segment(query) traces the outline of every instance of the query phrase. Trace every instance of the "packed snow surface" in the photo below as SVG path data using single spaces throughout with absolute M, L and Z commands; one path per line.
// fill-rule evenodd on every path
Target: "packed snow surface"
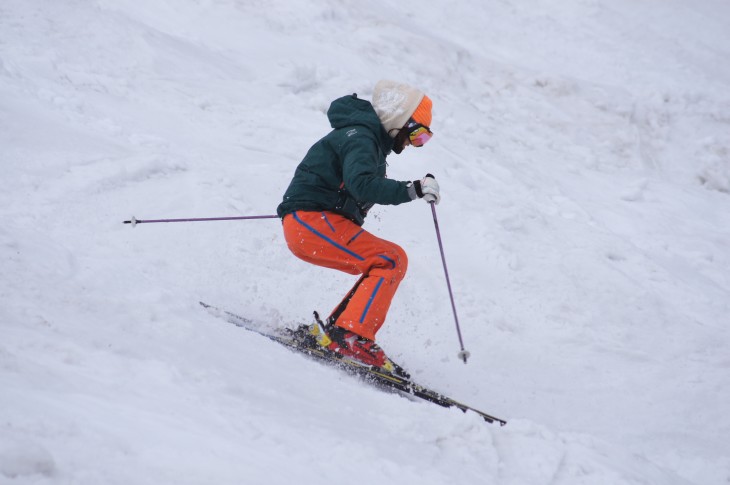
M 419 1 L 147 0 L 2 0 L 0 15 L 0 484 L 196 484 L 591 484 L 722 485 L 730 481 L 730 5 L 724 0 Z M 213 317 L 197 304 L 201 299 L 271 326 L 309 323 L 312 309 L 327 313 L 352 285 L 354 277 L 305 264 L 288 252 L 277 220 L 124 225 L 122 220 L 273 214 L 297 164 L 311 144 L 330 130 L 325 114 L 331 100 L 354 91 L 368 100 L 379 78 L 411 83 L 434 100 L 432 142 L 389 157 L 389 177 L 402 181 L 435 173 L 443 190 L 438 216 L 469 363 L 462 363 L 430 209 L 422 202 L 373 209 L 365 228 L 406 248 L 410 268 L 378 340 L 421 383 L 509 421 L 506 427 L 491 426 L 475 416 L 388 394 Z

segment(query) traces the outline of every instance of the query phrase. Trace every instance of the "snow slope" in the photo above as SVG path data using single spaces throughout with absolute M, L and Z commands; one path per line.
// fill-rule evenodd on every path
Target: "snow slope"
M 619 0 L 421 2 L 407 5 L 381 1 L 102 0 L 4 0 L 0 5 L 0 475 L 0 483 L 79 484 L 412 483 L 721 485 L 730 481 L 728 403 L 730 399 L 730 66 L 730 5 L 720 0 L 635 2 Z M 510 421 L 504 428 L 487 425 L 478 418 L 383 393 L 212 317 L 197 306 L 200 299 L 273 325 L 307 322 L 313 309 L 328 312 L 352 283 L 352 277 L 305 265 L 287 252 L 277 220 L 124 226 L 123 219 L 273 214 L 297 162 L 329 126 L 324 113 L 332 99 L 354 91 L 367 98 L 379 78 L 402 80 L 423 88 L 434 101 L 434 139 L 427 147 L 390 156 L 389 177 L 405 181 L 436 173 L 443 191 L 439 219 L 470 363 L 461 364 L 430 212 L 424 203 L 375 208 L 365 228 L 402 245 L 409 254 L 409 271 L 379 339 L 386 350 L 421 382 Z

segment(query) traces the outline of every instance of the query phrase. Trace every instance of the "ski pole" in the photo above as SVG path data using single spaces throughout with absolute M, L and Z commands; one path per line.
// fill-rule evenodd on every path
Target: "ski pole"
M 133 217 L 129 220 L 122 221 L 125 224 L 131 224 L 133 228 L 136 224 L 153 223 L 163 223 L 186 222 L 216 221 L 241 220 L 268 219 L 278 218 L 278 215 L 259 215 L 255 216 L 247 216 L 225 217 L 197 218 L 166 219 L 145 220 L 137 219 Z
M 431 200 L 429 203 L 431 207 L 441 257 L 448 289 L 451 305 L 455 321 L 455 324 L 461 350 L 457 355 L 459 359 L 463 360 L 466 365 L 467 360 L 470 355 L 469 351 L 465 350 L 458 317 L 449 276 L 439 227 L 435 206 L 435 200 Z

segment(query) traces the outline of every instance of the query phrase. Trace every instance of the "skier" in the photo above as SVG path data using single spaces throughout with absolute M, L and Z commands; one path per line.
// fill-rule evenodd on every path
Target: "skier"
M 333 130 L 312 146 L 298 167 L 277 211 L 282 220 L 285 239 L 293 254 L 306 262 L 360 276 L 354 286 L 330 314 L 323 329 L 316 324 L 310 328 L 320 344 L 346 357 L 393 372 L 402 372 L 375 342 L 375 335 L 384 323 L 392 299 L 407 270 L 407 255 L 400 246 L 372 235 L 361 227 L 370 208 L 375 204 L 396 205 L 419 198 L 436 203 L 440 202 L 439 186 L 431 174 L 413 182 L 397 181 L 386 178 L 386 156 L 392 151 L 399 155 L 406 146 L 422 147 L 432 136 L 430 128 L 432 102 L 423 92 L 405 84 L 383 80 L 374 87 L 372 103 L 358 98 L 355 93 L 332 101 L 327 114 Z

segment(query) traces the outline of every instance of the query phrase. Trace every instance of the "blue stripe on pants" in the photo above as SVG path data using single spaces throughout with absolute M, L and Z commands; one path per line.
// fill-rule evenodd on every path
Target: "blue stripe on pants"
M 303 221 L 299 218 L 296 212 L 294 212 L 293 216 L 295 220 L 307 229 L 330 244 L 352 256 L 361 261 L 366 259 L 359 255 L 345 247 L 339 244 L 330 238 L 315 229 Z
M 381 277 L 372 293 L 364 310 L 360 318 L 359 323 L 363 323 L 365 318 L 372 303 L 382 284 L 385 278 Z

